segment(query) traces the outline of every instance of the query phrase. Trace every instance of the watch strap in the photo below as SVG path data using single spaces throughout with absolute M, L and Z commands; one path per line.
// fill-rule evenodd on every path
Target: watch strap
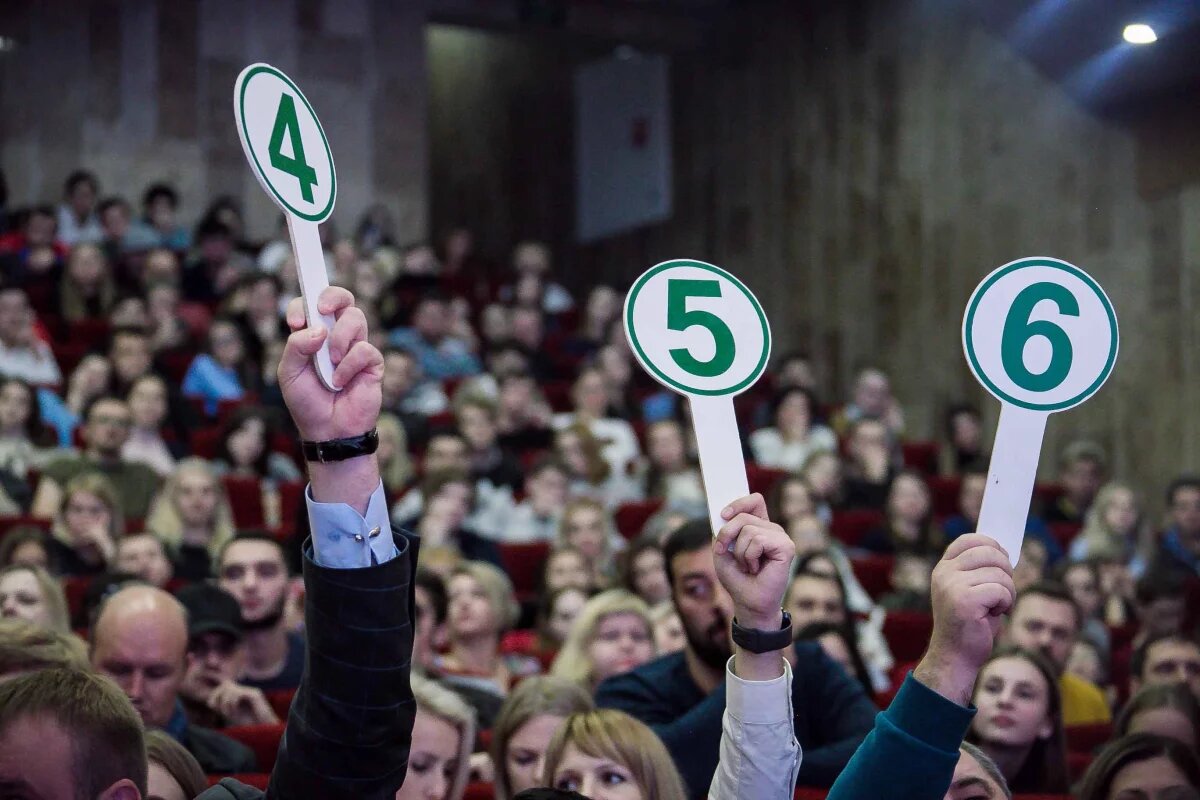
M 356 457 L 375 453 L 378 446 L 378 434 L 376 428 L 358 436 L 322 441 L 301 441 L 302 449 L 306 461 L 324 463 L 341 461 Z
M 751 653 L 760 654 L 782 650 L 792 644 L 792 624 L 791 617 L 787 610 L 782 610 L 782 622 L 779 629 L 767 631 L 758 629 L 746 628 L 740 625 L 735 617 L 731 626 L 733 642 L 739 647 Z

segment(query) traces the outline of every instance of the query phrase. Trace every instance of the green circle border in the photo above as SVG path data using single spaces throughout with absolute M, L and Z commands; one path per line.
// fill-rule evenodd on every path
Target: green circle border
M 670 387 L 689 395 L 704 396 L 731 396 L 740 393 L 758 380 L 765 370 L 771 350 L 772 340 L 764 311 L 754 295 L 738 278 L 722 268 L 704 262 L 688 259 L 676 259 L 656 265 L 639 277 L 631 288 L 626 301 L 625 322 L 627 335 L 641 362 L 656 378 Z M 692 267 L 715 273 L 729 281 L 744 294 L 756 311 L 764 336 L 764 346 L 761 358 L 748 377 L 732 387 L 718 390 L 692 388 L 676 381 L 659 369 L 644 351 L 638 339 L 633 322 L 633 309 L 640 291 L 649 280 L 663 271 L 679 267 Z
M 975 290 L 968 304 L 963 326 L 963 337 L 964 349 L 971 367 L 978 380 L 995 396 L 1003 401 L 1028 410 L 1050 412 L 1063 410 L 1079 404 L 1091 397 L 1103 384 L 1111 374 L 1119 348 L 1119 334 L 1115 312 L 1107 295 L 1095 280 L 1081 269 L 1067 262 L 1043 257 L 1019 259 L 998 269 Z M 998 280 L 1015 271 L 1029 267 L 1045 267 L 1062 270 L 1078 278 L 1098 296 L 1107 314 L 1111 337 L 1110 351 L 1105 365 L 1097 379 L 1086 389 L 1071 399 L 1051 404 L 1035 404 L 1015 398 L 1000 389 L 990 380 L 980 365 L 976 356 L 971 332 L 974 315 L 983 296 Z
M 335 203 L 337 187 L 336 172 L 331 151 L 327 137 L 316 113 L 303 93 L 289 77 L 277 69 L 266 65 L 255 66 L 243 79 L 239 97 L 239 111 L 243 133 L 252 160 L 259 175 L 281 205 L 291 213 L 303 219 L 319 223 L 324 221 L 330 216 Z M 326 156 L 330 166 L 332 187 L 329 200 L 325 208 L 314 214 L 305 213 L 295 208 L 278 192 L 260 164 L 254 147 L 250 144 L 251 140 L 246 124 L 245 103 L 245 94 L 250 81 L 255 75 L 265 72 L 279 78 L 292 88 L 302 101 L 316 123 L 323 142 Z

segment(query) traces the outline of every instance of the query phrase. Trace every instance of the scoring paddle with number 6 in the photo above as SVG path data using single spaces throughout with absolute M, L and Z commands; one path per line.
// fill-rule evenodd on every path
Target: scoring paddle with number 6
M 977 530 L 994 538 L 1007 549 L 1014 565 L 1018 561 L 1048 415 L 1080 404 L 1093 395 L 1108 378 L 1115 364 L 1119 341 L 1116 316 L 1108 296 L 1092 277 L 1074 265 L 1052 258 L 1025 258 L 1005 265 L 984 278 L 968 302 L 962 329 L 964 354 L 977 380 L 1002 403 L 984 498 Z

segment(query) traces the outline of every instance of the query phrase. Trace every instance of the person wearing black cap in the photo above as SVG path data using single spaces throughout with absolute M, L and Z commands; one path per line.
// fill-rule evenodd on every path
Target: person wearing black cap
M 219 587 L 209 584 L 196 584 L 181 589 L 176 595 L 188 612 L 188 645 L 186 674 L 180 688 L 180 694 L 189 717 L 196 724 L 217 728 L 233 725 L 266 724 L 280 721 L 261 690 L 238 683 L 245 658 L 243 643 L 244 637 L 240 607 L 234 597 Z

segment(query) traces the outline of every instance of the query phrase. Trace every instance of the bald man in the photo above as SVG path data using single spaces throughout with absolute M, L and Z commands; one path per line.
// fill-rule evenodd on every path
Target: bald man
M 256 768 L 253 753 L 242 744 L 219 733 L 189 723 L 178 696 L 186 665 L 187 635 L 186 612 L 176 599 L 161 589 L 139 585 L 123 589 L 111 596 L 101 609 L 93 630 L 91 660 L 95 670 L 115 681 L 129 699 L 147 727 L 163 729 L 193 754 L 207 773 L 231 773 L 254 772 Z

